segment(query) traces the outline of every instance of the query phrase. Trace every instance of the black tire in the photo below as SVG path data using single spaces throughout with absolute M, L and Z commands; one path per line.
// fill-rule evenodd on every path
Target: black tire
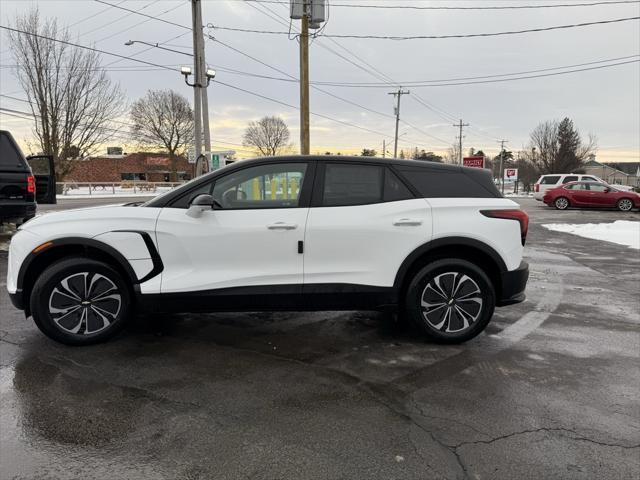
M 556 209 L 561 210 L 565 210 L 569 208 L 570 204 L 569 200 L 565 197 L 559 197 L 554 201 L 554 205 Z
M 74 257 L 61 260 L 48 267 L 40 276 L 33 287 L 30 299 L 30 306 L 33 318 L 39 329 L 50 338 L 66 345 L 88 345 L 103 342 L 111 338 L 123 329 L 129 317 L 131 300 L 130 288 L 119 273 L 107 264 L 86 258 Z
M 618 201 L 616 205 L 616 206 L 619 211 L 627 212 L 632 210 L 633 208 L 633 201 L 627 198 L 623 198 L 619 200 Z
M 416 329 L 430 340 L 439 343 L 454 344 L 468 341 L 482 332 L 492 317 L 495 306 L 495 290 L 492 283 L 484 271 L 471 262 L 460 259 L 440 259 L 426 265 L 413 276 L 407 288 L 404 309 L 409 320 Z M 436 290 L 438 283 L 442 292 L 448 294 L 447 298 Z M 431 309 L 423 307 L 423 301 L 432 305 Z M 444 306 L 435 308 L 441 299 Z

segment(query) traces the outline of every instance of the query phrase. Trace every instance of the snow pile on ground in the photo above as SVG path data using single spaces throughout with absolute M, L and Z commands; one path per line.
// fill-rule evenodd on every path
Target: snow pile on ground
M 567 224 L 547 224 L 541 225 L 549 230 L 573 234 L 587 238 L 606 241 L 628 246 L 634 249 L 640 249 L 640 222 L 636 221 L 618 220 L 612 223 Z

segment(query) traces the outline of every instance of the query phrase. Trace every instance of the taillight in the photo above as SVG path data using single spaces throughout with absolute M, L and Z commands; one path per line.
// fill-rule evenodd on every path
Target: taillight
M 538 183 L 534 184 L 534 190 L 535 192 L 539 192 L 540 190 L 540 184 L 536 184 Z
M 27 178 L 27 193 L 34 194 L 35 194 L 35 180 L 33 176 L 31 175 L 30 174 Z
M 523 246 L 525 245 L 526 237 L 528 232 L 529 218 L 528 214 L 524 211 L 515 209 L 513 210 L 484 210 L 480 212 L 485 216 L 491 218 L 495 218 L 513 220 L 517 220 L 520 225 L 521 237 L 521 241 Z

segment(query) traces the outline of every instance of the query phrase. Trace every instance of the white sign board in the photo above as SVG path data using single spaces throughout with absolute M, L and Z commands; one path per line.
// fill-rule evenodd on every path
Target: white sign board
M 504 169 L 504 177 L 503 177 L 505 181 L 517 181 L 518 179 L 518 169 L 516 168 L 506 168 L 508 169 Z
M 192 148 L 188 150 L 187 155 L 188 163 L 193 164 L 197 163 L 196 162 L 195 153 L 195 149 Z

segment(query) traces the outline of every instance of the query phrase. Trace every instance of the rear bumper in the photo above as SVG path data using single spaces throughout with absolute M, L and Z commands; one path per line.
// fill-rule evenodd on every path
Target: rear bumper
M 504 272 L 501 276 L 501 283 L 502 287 L 500 297 L 495 304 L 500 307 L 519 303 L 525 300 L 525 290 L 529 275 L 529 268 L 528 263 L 523 261 L 516 270 Z
M 34 217 L 36 213 L 36 203 L 32 202 L 18 203 L 6 203 L 2 202 L 0 205 L 0 222 L 15 223 L 13 222 L 22 223 Z

